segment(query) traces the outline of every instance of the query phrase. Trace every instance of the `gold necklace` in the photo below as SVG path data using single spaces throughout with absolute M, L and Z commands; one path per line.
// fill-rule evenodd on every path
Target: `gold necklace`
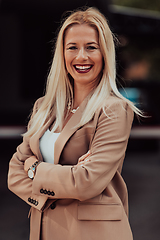
M 79 106 L 75 109 L 71 109 L 70 112 L 74 114 L 79 108 Z
M 70 100 L 67 107 L 70 112 L 74 114 L 79 108 L 79 105 L 77 108 L 73 109 L 71 109 L 71 105 L 72 105 Z

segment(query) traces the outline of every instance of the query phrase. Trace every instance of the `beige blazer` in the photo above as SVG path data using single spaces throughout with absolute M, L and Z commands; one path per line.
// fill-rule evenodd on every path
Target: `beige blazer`
M 30 240 L 49 240 L 53 239 L 58 240 L 99 240 L 133 240 L 132 235 L 128 221 L 128 198 L 126 185 L 121 175 L 121 171 L 133 118 L 133 112 L 125 101 L 114 96 L 110 96 L 106 104 L 105 110 L 106 114 L 100 108 L 95 114 L 92 120 L 80 128 L 76 128 L 86 104 L 86 98 L 77 111 L 70 119 L 63 129 L 55 144 L 55 153 L 54 158 L 55 164 L 51 164 L 43 162 L 38 166 L 34 180 L 30 180 L 23 169 L 24 161 L 34 154 L 38 159 L 43 161 L 39 146 L 39 140 L 54 120 L 55 116 L 52 117 L 39 132 L 30 138 L 24 137 L 22 144 L 18 147 L 9 164 L 8 183 L 8 188 L 21 198 L 31 206 L 30 235 Z M 86 162 L 83 166 L 76 165 L 79 157 L 86 153 L 90 149 L 91 151 L 90 162 Z M 40 99 L 35 103 L 33 115 L 43 100 Z

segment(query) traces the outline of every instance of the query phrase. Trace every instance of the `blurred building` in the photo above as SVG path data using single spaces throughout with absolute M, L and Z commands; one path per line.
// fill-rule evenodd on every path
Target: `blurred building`
M 72 10 L 78 7 L 86 5 L 98 7 L 105 15 L 109 20 L 111 28 L 118 38 L 121 44 L 117 48 L 117 75 L 120 91 L 130 99 L 136 102 L 137 106 L 146 111 L 152 117 L 147 119 L 144 124 L 149 125 L 156 125 L 160 124 L 160 116 L 159 112 L 160 104 L 160 96 L 159 92 L 160 84 L 160 70 L 159 66 L 160 60 L 160 14 L 153 12 L 134 9 L 111 5 L 112 0 L 83 0 L 79 2 L 71 0 L 66 1 L 62 0 L 57 1 L 49 0 L 13 0 L 0 0 L 0 87 L 1 91 L 0 98 L 0 125 L 26 125 L 28 116 L 35 100 L 43 94 L 52 56 L 53 43 L 55 38 L 62 14 L 68 10 Z
M 118 38 L 120 43 L 117 49 L 117 62 L 119 87 L 121 92 L 127 97 L 131 100 L 136 103 L 136 105 L 146 112 L 150 117 L 143 122 L 143 124 L 148 125 L 160 125 L 160 93 L 159 95 L 160 87 L 160 12 L 136 9 L 125 7 L 111 5 L 109 9 L 112 15 L 111 24 Z M 135 124 L 137 123 L 135 120 Z

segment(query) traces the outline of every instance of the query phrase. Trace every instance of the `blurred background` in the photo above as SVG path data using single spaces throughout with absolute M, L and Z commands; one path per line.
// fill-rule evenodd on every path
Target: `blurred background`
M 0 0 L 0 147 L 0 203 L 1 207 L 0 220 L 0 240 L 27 240 L 29 233 L 29 221 L 27 217 L 29 206 L 7 189 L 7 181 L 8 163 L 17 146 L 22 140 L 20 134 L 25 131 L 28 120 L 28 116 L 36 99 L 43 95 L 46 81 L 53 53 L 54 40 L 56 36 L 62 14 L 65 12 L 85 5 L 97 7 L 106 17 L 109 21 L 110 26 L 113 32 L 120 42 L 116 47 L 117 59 L 117 82 L 119 89 L 123 95 L 134 102 L 138 107 L 144 111 L 148 117 L 139 121 L 135 118 L 129 141 L 126 157 L 123 170 L 123 176 L 127 184 L 129 192 L 130 213 L 129 217 L 135 240 L 159 240 L 160 232 L 160 219 L 159 221 L 160 209 L 159 205 L 160 199 L 160 97 L 160 1 L 154 0 L 83 0 L 79 1 L 71 0 Z

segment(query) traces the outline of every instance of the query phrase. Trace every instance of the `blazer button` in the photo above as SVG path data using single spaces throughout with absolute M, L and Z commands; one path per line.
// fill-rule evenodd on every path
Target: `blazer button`
M 47 190 L 44 190 L 43 193 L 46 194 L 47 194 Z
M 36 201 L 37 200 L 33 200 L 33 204 L 35 205 Z
M 54 201 L 50 206 L 50 207 L 52 210 L 56 208 L 56 203 Z
M 35 206 L 39 205 L 38 204 L 38 201 L 35 201 Z
M 31 198 L 29 196 L 28 201 L 31 202 Z
M 51 195 L 51 192 L 49 191 L 46 192 L 48 193 L 46 194 Z
M 51 192 L 51 196 L 54 196 L 55 194 L 52 190 Z
M 40 193 L 44 193 L 44 190 L 42 189 L 40 189 Z
M 32 198 L 30 202 L 33 203 L 34 200 Z

